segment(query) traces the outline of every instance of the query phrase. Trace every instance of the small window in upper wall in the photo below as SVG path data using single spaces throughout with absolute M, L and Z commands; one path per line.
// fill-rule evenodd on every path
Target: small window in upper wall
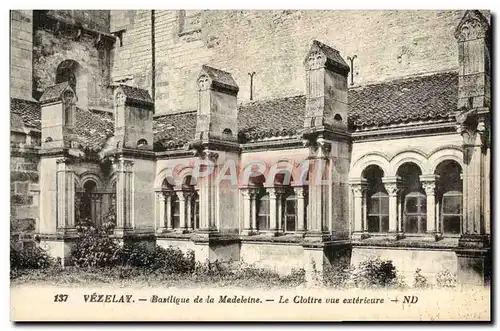
M 179 35 L 182 35 L 200 31 L 201 29 L 201 10 L 179 10 Z
M 137 146 L 138 148 L 147 146 L 148 144 L 147 140 L 145 139 L 140 139 L 139 141 L 138 139 Z

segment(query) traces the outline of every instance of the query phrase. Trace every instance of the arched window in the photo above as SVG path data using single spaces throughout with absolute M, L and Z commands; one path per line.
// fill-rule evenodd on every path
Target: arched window
M 88 180 L 84 183 L 83 188 L 84 190 L 80 200 L 79 213 L 80 220 L 91 220 L 95 222 L 95 218 L 93 205 L 93 201 L 92 197 L 96 190 L 97 184 L 92 180 Z
M 269 230 L 270 226 L 270 200 L 269 195 L 264 188 L 261 188 L 257 197 L 257 227 L 259 231 L 264 231 Z
M 389 232 L 389 215 L 388 198 L 388 194 L 384 192 L 377 192 L 369 197 L 368 204 L 368 232 Z
M 425 233 L 427 229 L 426 195 L 423 190 L 420 180 L 420 176 L 422 173 L 420 169 L 415 163 L 407 162 L 400 166 L 397 173 L 402 180 L 402 197 L 403 205 L 404 227 L 404 231 L 407 233 Z
M 405 201 L 404 207 L 405 213 L 405 232 L 410 233 L 426 233 L 426 195 L 420 192 L 412 192 L 407 194 L 404 201 Z
M 61 83 L 67 81 L 75 92 L 77 88 L 77 75 L 80 70 L 80 66 L 76 61 L 72 60 L 66 60 L 61 62 L 58 67 L 56 73 L 56 84 Z
M 443 234 L 457 235 L 461 233 L 461 226 L 463 215 L 463 196 L 462 191 L 461 166 L 456 162 L 451 160 L 447 160 L 440 163 L 436 168 L 436 173 L 439 177 L 437 183 L 436 198 L 440 206 L 439 210 L 440 214 L 441 230 Z
M 376 233 L 389 231 L 389 213 L 388 202 L 389 198 L 382 181 L 384 174 L 383 170 L 378 165 L 369 165 L 363 172 L 363 176 L 367 182 L 367 224 L 368 232 Z

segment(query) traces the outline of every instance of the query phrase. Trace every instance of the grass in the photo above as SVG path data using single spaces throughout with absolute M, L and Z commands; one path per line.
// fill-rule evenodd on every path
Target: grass
M 305 283 L 304 270 L 295 271 L 286 276 L 281 276 L 274 272 L 253 267 L 237 267 L 221 273 L 209 274 L 203 271 L 181 274 L 166 274 L 159 270 L 150 270 L 146 268 L 121 267 L 90 268 L 68 267 L 63 269 L 59 267 L 53 267 L 45 269 L 36 269 L 24 270 L 15 275 L 11 275 L 11 286 L 16 286 L 26 284 L 79 287 L 83 286 L 120 287 L 165 287 L 188 288 L 204 286 L 209 286 L 213 288 L 229 287 L 236 288 L 259 288 L 263 289 L 278 288 L 295 288 L 301 286 Z

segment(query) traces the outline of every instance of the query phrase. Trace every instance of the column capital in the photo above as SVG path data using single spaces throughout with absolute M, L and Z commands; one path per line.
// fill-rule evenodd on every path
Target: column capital
M 389 196 L 394 196 L 398 194 L 401 188 L 401 178 L 398 176 L 387 176 L 382 178 L 382 182 Z
M 439 179 L 439 175 L 430 174 L 426 174 L 424 175 L 420 175 L 419 178 L 421 182 L 434 182 L 434 183 Z
M 422 187 L 423 187 L 425 191 L 427 196 L 436 194 L 435 193 L 435 186 L 436 188 L 435 182 L 431 182 L 430 181 L 426 182 L 422 182 Z
M 294 191 L 295 195 L 299 198 L 304 198 L 305 196 L 306 191 L 305 191 L 304 187 L 300 186 L 292 188 L 294 189 Z
M 258 194 L 259 188 L 253 188 L 247 187 L 245 188 L 240 188 L 240 190 L 244 197 L 251 198 L 253 198 Z
M 368 184 L 366 180 L 362 178 L 358 178 L 360 179 L 351 179 L 349 180 L 349 184 L 352 190 L 355 197 L 362 197 L 364 193 L 367 189 L 368 188 Z

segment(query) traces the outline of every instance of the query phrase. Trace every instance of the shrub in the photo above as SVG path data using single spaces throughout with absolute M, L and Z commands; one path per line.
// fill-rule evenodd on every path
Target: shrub
M 372 257 L 359 264 L 354 273 L 354 284 L 358 287 L 384 287 L 395 286 L 397 281 L 397 274 L 396 269 L 391 260 L 383 260 L 377 257 Z
M 414 275 L 414 285 L 413 283 L 414 288 L 425 288 L 428 286 L 427 282 L 427 278 L 421 274 L 421 269 L 419 268 L 417 268 Z
M 438 273 L 436 278 L 437 286 L 440 287 L 456 287 L 457 281 L 457 277 L 455 273 L 452 273 L 448 270 L 443 270 L 439 272 Z
M 126 245 L 121 252 L 121 260 L 123 265 L 127 266 L 147 268 L 153 270 L 161 270 L 161 272 L 169 274 L 174 273 L 182 273 L 191 272 L 195 269 L 194 252 L 190 251 L 185 255 L 179 248 L 170 247 L 164 248 L 158 245 L 151 247 L 151 245 L 145 242 L 137 242 Z
M 120 262 L 120 247 L 117 241 L 109 236 L 107 230 L 96 228 L 81 221 L 77 226 L 77 229 L 80 235 L 71 249 L 71 260 L 76 266 L 83 267 L 98 267 L 113 266 Z
M 10 247 L 10 255 L 11 277 L 19 274 L 19 271 L 29 269 L 43 269 L 48 268 L 54 265 L 54 260 L 46 251 L 39 247 L 35 246 L 23 246 L 22 244 L 11 242 Z
M 348 261 L 341 261 L 340 263 L 332 265 L 328 265 L 324 267 L 323 276 L 323 284 L 328 287 L 339 288 L 345 288 L 353 286 L 353 277 L 355 270 Z

